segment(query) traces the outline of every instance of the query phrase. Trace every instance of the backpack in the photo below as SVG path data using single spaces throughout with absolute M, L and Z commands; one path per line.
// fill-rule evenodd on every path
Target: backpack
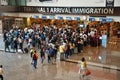
M 39 56 L 38 53 L 36 53 L 33 55 L 33 59 L 36 59 L 37 60 Z

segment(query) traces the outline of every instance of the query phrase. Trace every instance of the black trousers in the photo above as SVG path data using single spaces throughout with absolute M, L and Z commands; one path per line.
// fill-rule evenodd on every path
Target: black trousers
M 0 75 L 0 79 L 3 80 L 3 75 Z
M 5 47 L 5 53 L 7 48 L 10 53 L 10 51 L 9 47 Z

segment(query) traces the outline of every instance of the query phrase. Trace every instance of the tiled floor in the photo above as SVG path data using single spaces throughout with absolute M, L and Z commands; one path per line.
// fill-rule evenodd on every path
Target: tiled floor
M 111 66 L 113 66 L 120 67 L 120 62 L 119 64 L 120 58 L 120 48 L 119 47 L 115 48 L 111 48 L 115 46 L 109 47 L 109 44 L 107 48 L 99 47 L 91 47 L 89 46 L 85 47 L 82 53 L 75 54 L 69 57 L 69 59 L 73 60 L 77 60 L 78 61 L 83 57 L 85 57 L 88 62 L 90 62 L 100 64 Z
M 79 69 L 79 64 L 67 62 L 62 62 L 58 60 L 57 59 L 57 63 L 55 65 L 51 64 L 48 64 L 46 60 L 43 66 L 42 64 L 41 66 L 40 59 L 38 61 L 38 68 L 36 69 L 35 70 L 31 64 L 30 65 L 31 59 L 29 54 L 15 53 L 5 53 L 4 51 L 0 51 L 0 64 L 4 65 L 3 66 L 4 72 L 4 80 L 80 80 L 79 77 L 78 71 Z M 68 58 L 71 60 L 79 61 L 83 55 L 87 59 L 88 67 L 91 72 L 91 75 L 86 78 L 85 80 L 120 80 L 120 70 L 108 69 L 101 67 L 94 66 L 100 64 L 105 65 L 117 67 L 117 68 L 120 67 L 120 62 L 119 64 L 120 58 L 120 47 L 110 46 L 109 45 L 107 49 L 100 47 L 91 47 L 87 46 L 83 51 L 83 53 L 73 55 Z M 4 43 L 1 43 L 0 44 L 1 45 L 0 48 L 2 50 L 4 50 Z M 95 63 L 95 65 L 90 65 L 88 64 L 92 64 Z M 1 42 L 2 42 L 2 39 L 0 39 Z
M 67 62 L 62 62 L 58 60 L 57 59 L 57 63 L 53 65 L 54 64 L 48 64 L 46 60 L 44 64 L 45 65 L 41 65 L 40 60 L 39 58 L 38 63 L 37 69 L 34 69 L 32 65 L 30 63 L 31 59 L 29 54 L 15 53 L 10 53 L 0 52 L 0 64 L 4 65 L 3 66 L 4 72 L 4 80 L 80 80 L 79 77 L 78 71 L 79 69 L 79 64 Z M 88 65 L 88 67 L 92 74 L 89 76 L 88 76 L 86 80 L 118 80 L 120 79 L 119 74 L 120 76 L 120 71 L 110 69 L 106 69 L 98 67 Z

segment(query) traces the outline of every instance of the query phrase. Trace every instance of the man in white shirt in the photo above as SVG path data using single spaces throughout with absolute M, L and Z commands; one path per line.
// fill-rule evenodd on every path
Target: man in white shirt
M 0 79 L 3 80 L 3 71 L 2 67 L 4 66 L 0 65 Z

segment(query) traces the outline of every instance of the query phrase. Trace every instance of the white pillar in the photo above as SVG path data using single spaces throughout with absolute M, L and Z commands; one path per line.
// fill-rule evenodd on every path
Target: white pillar
M 2 33 L 2 20 L 0 20 L 0 36 Z

